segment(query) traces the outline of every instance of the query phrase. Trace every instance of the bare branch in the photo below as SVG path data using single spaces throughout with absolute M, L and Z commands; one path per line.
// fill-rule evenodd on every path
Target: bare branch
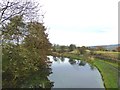
M 5 3 L 0 3 L 0 24 L 5 23 L 3 22 L 9 21 L 9 19 L 17 15 L 24 15 L 22 16 L 26 19 L 35 19 L 35 17 L 38 17 L 38 12 L 40 11 L 40 7 L 38 10 L 39 4 L 34 2 L 28 1 L 21 2 L 16 0 L 17 1 L 12 2 L 14 1 L 11 2 L 11 0 L 9 0 L 7 1 L 5 2 L 7 3 L 3 2 Z M 42 14 L 41 15 L 42 17 Z

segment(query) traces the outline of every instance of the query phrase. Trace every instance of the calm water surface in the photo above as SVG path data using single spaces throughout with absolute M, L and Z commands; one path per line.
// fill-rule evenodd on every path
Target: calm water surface
M 51 62 L 52 60 L 52 66 L 51 64 L 52 71 L 53 73 L 49 75 L 49 79 L 54 82 L 54 84 L 53 88 L 104 88 L 103 81 L 100 73 L 96 67 L 94 67 L 91 65 L 83 61 L 78 60 L 74 60 L 67 58 L 62 58 L 61 56 L 61 58 L 49 56 L 50 60 Z

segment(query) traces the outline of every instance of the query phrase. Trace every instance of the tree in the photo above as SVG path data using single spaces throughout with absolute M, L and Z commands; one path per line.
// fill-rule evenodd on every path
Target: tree
M 117 46 L 117 51 L 120 52 L 120 45 L 118 48 Z
M 76 49 L 76 45 L 72 44 L 70 44 L 69 49 L 69 51 L 74 51 L 72 50 Z
M 31 73 L 35 72 L 39 70 L 43 70 L 41 74 L 45 74 L 44 75 L 43 79 L 47 77 L 51 71 L 48 64 L 46 63 L 48 59 L 47 58 L 48 53 L 50 52 L 51 46 L 51 45 L 47 37 L 49 36 L 47 35 L 49 34 L 45 33 L 46 28 L 45 27 L 42 23 L 36 22 L 31 22 L 27 24 L 24 23 L 21 16 L 16 16 L 12 18 L 11 17 L 10 22 L 6 26 L 3 33 L 3 66 L 3 87 L 12 88 L 21 87 L 21 85 L 26 79 L 29 75 Z M 22 40 L 20 39 L 23 37 L 24 37 Z M 42 80 L 40 84 L 43 83 Z M 49 79 L 44 79 L 47 80 Z M 43 71 L 44 69 L 44 73 Z
M 65 48 L 66 50 L 66 46 L 62 45 L 64 46 L 60 46 L 60 52 L 62 53 L 66 51 Z
M 47 60 L 47 56 L 50 51 L 51 47 L 51 43 L 49 41 L 47 37 L 49 36 L 47 35 L 49 34 L 45 33 L 46 29 L 44 25 L 43 27 L 43 24 L 38 22 L 30 22 L 28 25 L 28 29 L 29 33 L 26 37 L 24 42 L 26 43 L 24 45 L 28 51 L 29 52 L 31 52 L 27 55 L 30 57 L 26 58 L 31 61 L 31 65 L 32 63 L 36 68 L 36 69 L 40 70 L 39 69 L 42 71 L 40 75 L 42 76 L 42 79 L 45 79 L 42 81 L 40 80 L 43 85 L 44 83 L 43 87 L 49 87 L 46 85 L 50 85 L 44 81 L 45 80 L 47 80 L 48 83 L 48 80 L 50 84 L 50 82 L 47 77 L 51 73 L 51 69 L 50 69 L 48 64 L 46 64 Z
M 2 0 L 0 3 L 0 24 L 4 24 L 5 23 L 9 20 L 11 20 L 9 19 L 17 15 L 21 15 L 22 16 L 26 19 L 35 19 L 35 17 L 38 18 L 37 15 L 38 17 L 38 11 L 41 11 L 38 9 L 39 5 L 40 4 L 30 1 L 32 0 Z
M 25 43 L 24 45 L 29 52 L 31 52 L 30 55 L 32 57 L 28 58 L 33 60 L 34 62 L 34 60 L 37 61 L 33 63 L 40 65 L 38 66 L 42 65 L 40 66 L 46 65 L 45 62 L 47 60 L 47 56 L 50 51 L 51 47 L 51 43 L 49 41 L 47 37 L 48 37 L 48 34 L 45 33 L 46 28 L 44 27 L 42 23 L 36 22 L 30 22 L 28 25 L 28 29 L 29 33 L 25 38 L 24 43 Z
M 51 49 L 51 45 L 47 37 L 49 36 L 47 35 L 49 34 L 45 33 L 46 29 L 42 22 L 42 20 L 38 22 L 39 18 L 38 13 L 38 8 L 37 8 L 39 4 L 26 0 L 27 1 L 11 0 L 4 0 L 0 1 L 0 28 L 2 31 L 3 32 L 2 37 L 2 49 L 3 53 L 2 58 L 2 71 L 3 69 L 2 76 L 3 74 L 2 81 L 2 87 L 5 88 L 20 88 L 24 81 L 25 82 L 32 74 L 37 72 L 39 70 L 40 73 L 39 73 L 42 78 L 39 78 L 40 82 L 35 82 L 39 85 L 45 84 L 42 86 L 49 87 L 50 87 L 50 82 L 47 77 L 51 72 L 51 70 L 47 62 L 48 60 L 47 56 Z M 40 15 L 43 17 L 43 16 L 41 13 Z
M 53 44 L 52 46 L 52 50 L 53 52 L 57 52 L 59 45 Z
M 105 48 L 102 46 L 96 46 L 96 49 L 101 51 L 105 51 Z
M 23 77 L 27 77 L 26 76 L 28 72 L 27 70 L 26 72 L 25 68 L 28 66 L 25 64 L 23 64 L 25 58 L 20 54 L 22 54 L 21 52 L 22 50 L 20 46 L 19 45 L 20 40 L 19 40 L 22 36 L 22 31 L 24 27 L 24 24 L 21 16 L 16 16 L 12 18 L 11 17 L 10 21 L 3 30 L 3 36 L 2 34 L 3 41 L 2 46 L 3 46 L 2 50 L 3 48 L 3 57 L 2 55 L 3 59 L 2 57 L 3 62 L 2 60 L 3 66 L 2 64 L 3 74 L 2 72 L 3 76 L 3 87 L 19 87 L 19 86 L 24 79 Z M 23 79 L 21 79 L 22 77 Z
M 25 23 L 23 21 L 22 16 L 16 16 L 10 19 L 10 23 L 7 24 L 5 28 L 2 29 L 3 33 L 2 31 L 3 42 L 9 42 L 10 43 L 11 42 L 18 45 L 21 41 L 19 40 L 23 39 L 23 38 L 25 35 L 27 31 L 26 31 L 25 27 Z
M 86 47 L 84 46 L 80 47 L 78 47 L 78 49 L 80 53 L 81 54 L 85 54 L 86 50 Z

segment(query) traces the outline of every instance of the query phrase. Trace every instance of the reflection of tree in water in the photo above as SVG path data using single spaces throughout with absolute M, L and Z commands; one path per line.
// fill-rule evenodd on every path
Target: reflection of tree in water
M 65 58 L 64 57 L 60 57 L 60 59 L 63 63 L 65 60 Z
M 74 59 L 70 58 L 69 59 L 69 63 L 72 65 L 76 64 L 76 61 Z
M 91 70 L 95 70 L 95 67 L 94 66 L 90 64 L 90 68 Z
M 58 61 L 58 58 L 54 56 L 53 55 L 53 60 L 56 61 Z
M 79 64 L 79 66 L 85 66 L 86 64 L 86 62 L 85 61 L 81 61 Z

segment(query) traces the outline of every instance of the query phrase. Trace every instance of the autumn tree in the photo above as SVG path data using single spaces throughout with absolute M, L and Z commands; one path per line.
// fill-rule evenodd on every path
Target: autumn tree
M 2 28 L 2 32 L 3 42 L 7 42 L 5 43 L 9 42 L 10 44 L 10 42 L 18 45 L 20 43 L 20 39 L 22 39 L 25 35 L 26 32 L 25 27 L 25 23 L 23 21 L 22 16 L 18 15 L 20 16 L 16 16 L 10 19 L 10 23 L 7 24 L 5 28 Z
M 2 45 L 3 55 L 2 61 L 3 65 L 2 64 L 3 74 L 2 72 L 3 76 L 2 78 L 3 80 L 3 88 L 6 87 L 10 88 L 11 87 L 19 87 L 19 85 L 22 81 L 23 80 L 25 79 L 22 77 L 26 77 L 27 71 L 25 67 L 27 67 L 27 65 L 23 63 L 25 62 L 24 60 L 25 58 L 23 57 L 21 52 L 22 50 L 20 46 L 20 38 L 22 38 L 23 34 L 23 29 L 25 25 L 23 21 L 21 16 L 16 16 L 14 17 L 10 19 L 10 23 L 7 24 L 3 30 L 2 38 L 3 40 L 1 41 L 3 41 Z M 22 80 L 21 78 L 22 78 L 23 78 Z M 18 82 L 19 80 L 19 83 Z
M 42 70 L 41 74 L 43 74 L 44 75 L 43 80 L 44 78 L 47 80 L 49 79 L 45 78 L 51 73 L 51 70 L 47 62 L 48 61 L 47 56 L 51 49 L 51 45 L 47 37 L 48 37 L 48 34 L 44 32 L 47 30 L 43 24 L 38 22 L 34 22 L 24 23 L 21 16 L 16 16 L 13 18 L 11 18 L 10 23 L 7 24 L 9 25 L 6 25 L 3 35 L 3 74 L 3 87 L 11 88 L 21 87 L 21 85 L 29 74 L 35 72 L 39 70 Z M 40 84 L 43 83 L 42 80 Z
M 51 45 L 47 37 L 49 36 L 47 35 L 49 34 L 45 33 L 46 29 L 44 25 L 43 27 L 43 24 L 38 22 L 31 22 L 28 24 L 28 28 L 29 34 L 25 37 L 24 44 L 24 45 L 29 52 L 32 52 L 28 54 L 30 54 L 29 56 L 31 57 L 28 59 L 32 59 L 33 61 L 37 66 L 38 63 L 38 66 L 43 65 L 44 65 L 45 61 L 47 60 L 47 56 L 50 51 L 51 47 Z
M 44 25 L 42 24 L 44 23 L 35 22 L 31 22 L 27 24 L 28 32 L 29 32 L 26 36 L 23 42 L 23 47 L 25 47 L 25 48 L 26 61 L 28 61 L 30 67 L 27 69 L 31 69 L 32 71 L 36 71 L 36 72 L 40 70 L 40 76 L 43 77 L 39 79 L 41 79 L 39 84 L 44 85 L 42 86 L 47 88 L 51 86 L 47 86 L 50 85 L 51 85 L 49 79 L 47 78 L 51 72 L 51 69 L 49 67 L 49 63 L 47 63 L 48 61 L 47 56 L 49 53 L 50 51 L 51 53 L 51 43 L 49 42 L 48 35 L 49 34 L 45 33 L 46 29 Z
M 35 16 L 36 14 L 36 18 L 39 19 L 37 13 L 37 6 L 36 4 L 31 2 L 32 1 L 22 1 L 14 0 L 16 1 L 8 0 L 3 0 L 6 2 L 1 1 L 0 4 L 0 28 L 2 32 L 2 46 L 3 50 L 2 61 L 2 65 L 3 73 L 2 71 L 3 77 L 2 76 L 3 85 L 2 83 L 3 88 L 20 88 L 23 82 L 33 73 L 37 72 L 38 70 L 42 70 L 40 74 L 43 77 L 39 80 L 42 81 L 37 85 L 41 85 L 46 82 L 47 82 L 46 86 L 44 85 L 46 88 L 49 82 L 50 82 L 47 77 L 51 71 L 47 62 L 48 60 L 47 56 L 51 49 L 51 45 L 47 37 L 49 36 L 47 35 L 49 34 L 45 33 L 46 29 L 43 23 L 36 21 Z

